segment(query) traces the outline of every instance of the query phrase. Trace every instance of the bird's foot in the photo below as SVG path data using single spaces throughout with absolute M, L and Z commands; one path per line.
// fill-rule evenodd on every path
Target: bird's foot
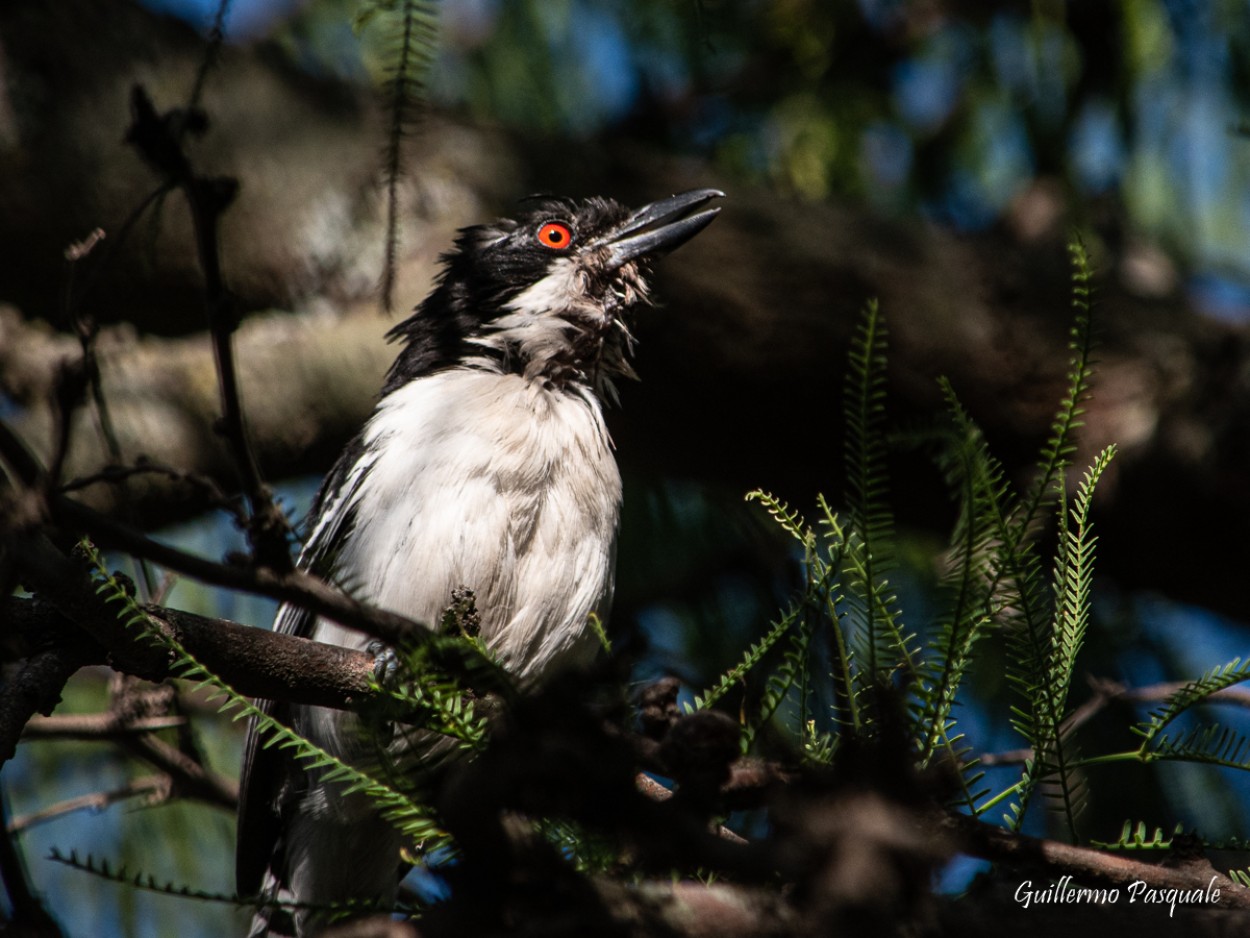
M 400 667 L 399 659 L 394 649 L 383 641 L 374 639 L 366 647 L 366 651 L 374 657 L 374 674 L 379 683 L 385 686 L 394 683 L 398 678 Z

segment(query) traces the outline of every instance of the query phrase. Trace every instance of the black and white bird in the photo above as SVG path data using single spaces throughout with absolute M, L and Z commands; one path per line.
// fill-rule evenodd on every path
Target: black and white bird
M 519 218 L 461 230 L 433 292 L 389 337 L 403 344 L 369 421 L 328 475 L 315 500 L 300 565 L 334 582 L 349 583 L 358 597 L 423 622 L 436 623 L 460 586 L 474 590 L 483 638 L 504 665 L 525 684 L 590 660 L 598 643 L 590 626 L 591 614 L 605 615 L 612 598 L 621 481 L 603 416 L 604 403 L 615 396 L 613 378 L 631 375 L 628 312 L 648 299 L 647 263 L 689 240 L 711 222 L 720 209 L 706 206 L 721 192 L 700 188 L 631 211 L 606 198 L 529 200 Z M 236 867 L 238 892 L 320 905 L 351 899 L 394 900 L 400 867 L 401 838 L 360 795 L 346 796 L 278 751 L 260 746 L 254 729 L 249 731 L 242 778 Z M 358 735 L 350 715 L 317 707 L 269 705 L 277 717 L 320 746 L 350 760 Z M 291 606 L 281 608 L 274 626 L 279 631 L 362 650 L 368 637 Z M 261 908 L 251 934 L 314 934 L 324 922 L 317 913 L 297 908 L 293 914 Z

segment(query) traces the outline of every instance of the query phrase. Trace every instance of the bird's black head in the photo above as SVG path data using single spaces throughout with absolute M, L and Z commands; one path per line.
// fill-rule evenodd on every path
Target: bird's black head
M 516 372 L 557 384 L 579 381 L 602 392 L 615 374 L 632 374 L 626 359 L 631 340 L 623 315 L 630 307 L 647 299 L 646 265 L 651 260 L 683 244 L 710 223 L 720 208 L 697 210 L 723 193 L 703 188 L 664 199 L 632 212 L 607 198 L 577 200 L 540 198 L 526 200 L 523 213 L 514 219 L 463 229 L 448 254 L 437 286 L 412 317 L 395 327 L 388 337 L 406 343 L 388 375 L 384 395 L 417 377 L 463 363 Z

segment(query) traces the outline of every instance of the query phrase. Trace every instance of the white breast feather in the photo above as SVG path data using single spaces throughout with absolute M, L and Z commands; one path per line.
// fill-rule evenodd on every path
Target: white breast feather
M 383 399 L 365 431 L 365 449 L 376 454 L 355 497 L 356 520 L 336 563 L 336 576 L 370 601 L 423 622 L 436 623 L 458 585 L 475 589 L 483 637 L 511 670 L 524 680 L 590 657 L 595 643 L 586 626 L 592 612 L 604 613 L 611 598 L 615 539 L 622 488 L 598 401 L 587 391 L 555 390 L 521 376 L 458 368 L 413 382 Z M 320 619 L 312 635 L 319 640 L 362 649 L 366 637 Z
M 567 317 L 576 315 L 587 321 L 602 316 L 600 309 L 588 301 L 583 272 L 571 258 L 561 258 L 552 263 L 547 274 L 512 299 L 507 305 L 508 313 L 493 320 L 489 334 L 470 340 L 477 344 L 514 354 L 525 363 L 526 378 L 536 379 L 547 373 L 552 360 L 567 352 L 571 334 L 578 329 Z

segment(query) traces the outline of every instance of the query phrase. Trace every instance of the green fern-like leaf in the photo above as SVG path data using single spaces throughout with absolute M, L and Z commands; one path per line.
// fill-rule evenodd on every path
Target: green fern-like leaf
M 1229 662 L 1212 669 L 1200 678 L 1189 683 L 1168 697 L 1164 704 L 1150 715 L 1149 719 L 1134 728 L 1134 732 L 1143 737 L 1142 752 L 1146 751 L 1160 733 L 1184 712 L 1206 701 L 1215 693 L 1250 679 L 1250 659 L 1243 664 L 1240 658 L 1235 658 Z
M 817 498 L 824 543 L 828 552 L 824 561 L 817 555 L 814 561 L 814 569 L 809 575 L 809 584 L 817 584 L 817 600 L 823 605 L 830 628 L 833 657 L 831 676 L 837 701 L 835 716 L 854 732 L 861 733 L 870 723 L 861 699 L 870 682 L 858 680 L 859 668 L 852 649 L 846 638 L 840 609 L 843 602 L 841 588 L 836 578 L 842 566 L 847 546 L 846 533 L 838 517 L 822 494 Z
M 745 501 L 758 501 L 782 529 L 806 547 L 811 546 L 813 539 L 812 531 L 797 511 L 791 509 L 786 503 L 775 496 L 761 489 L 750 491 L 745 497 Z
M 796 686 L 804 682 L 809 667 L 808 656 L 813 630 L 814 618 L 805 602 L 800 606 L 792 628 L 788 630 L 790 635 L 790 646 L 784 654 L 782 662 L 769 676 L 755 719 L 747 722 L 743 729 L 742 743 L 744 752 L 748 750 L 760 728 L 772 718 L 788 695 Z M 807 720 L 803 706 L 804 690 L 799 691 L 798 729 L 800 733 Z
M 1018 523 L 1028 529 L 1039 520 L 1046 501 L 1063 486 L 1063 474 L 1071 464 L 1071 457 L 1076 449 L 1076 432 L 1083 424 L 1084 409 L 1090 394 L 1094 365 L 1094 340 L 1092 310 L 1092 270 L 1087 250 L 1078 236 L 1069 241 L 1068 248 L 1071 265 L 1072 303 L 1075 314 L 1069 341 L 1070 358 L 1067 389 L 1052 423 L 1051 432 L 1042 450 L 1037 474 L 1025 497 Z
M 733 690 L 742 686 L 748 674 L 756 668 L 767 654 L 792 627 L 800 615 L 800 606 L 796 605 L 770 627 L 769 631 L 758 641 L 749 647 L 738 664 L 722 674 L 715 685 L 694 698 L 694 710 L 708 709 Z
M 1108 850 L 1135 851 L 1166 851 L 1172 848 L 1175 837 L 1183 833 L 1183 825 L 1177 824 L 1170 837 L 1165 837 L 1161 827 L 1154 828 L 1153 836 L 1147 838 L 1147 824 L 1139 820 L 1135 826 L 1130 820 L 1126 820 L 1123 825 L 1119 839 L 1114 842 L 1104 842 L 1091 839 L 1090 844 L 1095 847 Z
M 385 680 L 372 679 L 373 699 L 363 713 L 376 723 L 402 724 L 417 732 L 432 732 L 453 740 L 462 750 L 481 751 L 488 741 L 488 721 L 477 712 L 473 701 L 453 674 L 439 664 L 447 659 L 459 660 L 455 652 L 467 646 L 475 652 L 479 647 L 475 639 L 460 635 L 438 635 L 415 644 L 395 649 L 396 675 Z
M 1174 738 L 1166 734 L 1157 735 L 1150 750 L 1143 747 L 1141 754 L 1144 761 L 1179 761 L 1212 765 L 1250 771 L 1250 738 L 1220 724 L 1210 724 L 1197 727 L 1182 735 Z
M 53 846 L 49 853 L 48 859 L 79 872 L 130 888 L 183 899 L 231 905 L 240 908 L 256 908 L 258 897 L 245 897 L 196 889 L 188 885 L 159 880 L 152 873 L 132 872 L 123 865 L 115 869 L 106 858 L 98 860 L 89 853 L 85 859 L 80 858 L 75 850 L 66 855 Z M 394 912 L 410 915 L 417 911 L 402 904 L 391 906 L 368 900 L 346 900 L 330 904 L 310 902 L 278 901 L 265 897 L 264 904 L 289 910 L 309 910 L 327 913 L 331 916 L 367 913 Z
M 803 754 L 805 759 L 811 763 L 821 766 L 827 766 L 831 765 L 837 750 L 840 737 L 835 734 L 818 730 L 814 720 L 808 720 L 804 727 L 803 744 Z
M 1076 446 L 1075 433 L 1079 429 L 1090 390 L 1094 363 L 1089 258 L 1078 238 L 1069 244 L 1073 270 L 1073 304 L 1076 314 L 1069 345 L 1071 354 L 1067 391 L 1059 407 L 1040 459 L 1036 477 L 1022 500 L 1015 506 L 999 505 L 994 518 L 999 544 L 999 558 L 995 575 L 1007 647 L 1007 678 L 1024 700 L 1021 706 L 1012 707 L 1012 724 L 1041 756 L 1026 765 L 1014 821 L 1022 821 L 1029 798 L 1041 778 L 1066 778 L 1062 755 L 1055 741 L 1055 728 L 1061 726 L 1063 706 L 1050 682 L 1055 668 L 1051 604 L 1046 594 L 1041 561 L 1032 538 L 1040 521 L 1041 511 L 1051 498 L 1064 498 L 1064 475 Z M 1066 782 L 1060 782 L 1060 791 L 1071 795 Z
M 90 542 L 84 540 L 79 544 L 93 566 L 98 592 L 108 604 L 116 606 L 118 619 L 141 634 L 144 639 L 168 650 L 172 658 L 171 671 L 181 677 L 211 687 L 214 692 L 211 699 L 218 701 L 221 711 L 230 713 L 233 720 L 252 718 L 265 746 L 274 746 L 288 751 L 312 770 L 319 771 L 326 782 L 342 786 L 346 793 L 363 792 L 372 799 L 385 819 L 411 840 L 428 848 L 451 845 L 450 837 L 434 823 L 432 809 L 411 799 L 408 795 L 384 783 L 369 773 L 347 763 L 306 739 L 265 712 L 194 658 L 177 639 L 156 626 L 119 581 L 107 570 L 102 557 Z
M 1074 783 L 1070 765 L 1074 758 L 1065 729 L 1068 697 L 1076 662 L 1089 622 L 1096 539 L 1089 518 L 1095 486 L 1114 456 L 1115 447 L 1108 447 L 1098 456 L 1079 486 L 1070 513 L 1070 526 L 1063 517 L 1055 568 L 1055 611 L 1045 693 L 1039 695 L 1040 706 L 1033 711 L 1039 722 L 1045 721 L 1045 748 L 1035 749 L 1039 759 L 1052 774 L 1053 798 L 1060 806 L 1071 835 L 1076 838 L 1076 818 L 1082 808 L 1085 787 L 1079 775 Z M 1067 501 L 1060 498 L 1061 510 Z
M 889 588 L 887 575 L 895 566 L 894 526 L 885 471 L 886 451 L 884 426 L 887 331 L 877 303 L 873 300 L 867 307 L 851 343 L 844 400 L 846 484 L 846 500 L 851 519 L 843 538 L 847 545 L 845 569 L 849 617 L 865 669 L 865 680 L 874 683 L 887 681 L 899 658 L 907 659 L 909 680 L 914 677 L 914 653 L 899 619 L 896 598 Z
M 360 6 L 354 21 L 357 33 L 376 22 L 384 32 L 387 49 L 383 91 L 389 123 L 383 161 L 383 175 L 387 196 L 385 260 L 380 291 L 385 309 L 391 311 L 395 284 L 401 210 L 399 189 L 404 174 L 403 145 L 425 103 L 425 78 L 437 49 L 437 4 L 428 0 L 370 0 Z
M 919 763 L 926 766 L 940 746 L 953 754 L 949 737 L 953 730 L 952 714 L 964 674 L 972 660 L 974 646 L 993 625 L 995 611 L 991 572 L 995 548 L 993 518 L 1008 496 L 1003 471 L 989 453 L 982 434 L 959 403 L 949 382 L 940 380 L 954 427 L 954 440 L 942 459 L 946 477 L 961 507 L 953 534 L 948 566 L 938 588 L 942 609 L 935 632 L 927 646 L 924 666 L 918 688 L 919 710 L 915 719 L 920 746 Z M 965 801 L 971 806 L 971 792 L 965 787 Z
M 237 896 L 195 889 L 185 884 L 177 885 L 170 881 L 158 881 L 153 874 L 141 872 L 132 872 L 124 864 L 114 869 L 106 858 L 97 860 L 91 853 L 84 859 L 80 859 L 76 851 L 71 851 L 68 856 L 53 846 L 47 859 L 78 871 L 122 885 L 156 893 L 201 901 L 239 905 L 243 904 Z

